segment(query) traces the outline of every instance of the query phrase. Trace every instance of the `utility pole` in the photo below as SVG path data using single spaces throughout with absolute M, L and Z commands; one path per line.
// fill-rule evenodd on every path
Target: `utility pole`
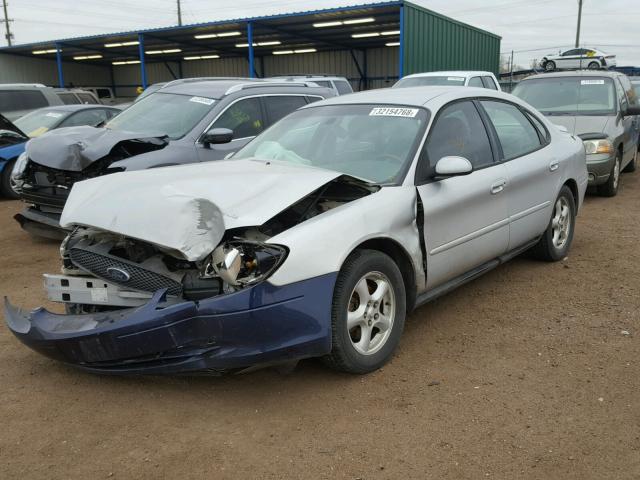
M 7 0 L 3 0 L 3 2 L 4 20 L 0 20 L 0 23 L 4 22 L 5 24 L 6 32 L 5 37 L 9 46 L 12 46 L 12 41 L 13 35 L 10 30 L 10 24 L 13 20 L 8 18 Z
M 581 21 L 582 12 L 583 0 L 578 0 L 579 7 L 578 11 L 577 30 L 576 35 L 575 48 L 579 48 L 580 37 Z
M 178 24 L 180 26 L 182 26 L 182 21 L 181 4 L 181 0 L 177 0 L 177 6 Z

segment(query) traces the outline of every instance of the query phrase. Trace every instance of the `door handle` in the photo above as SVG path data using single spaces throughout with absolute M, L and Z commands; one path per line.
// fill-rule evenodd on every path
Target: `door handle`
M 549 169 L 552 173 L 553 172 L 559 169 L 559 163 L 556 159 L 549 164 Z
M 503 191 L 506 184 L 506 180 L 503 179 L 498 181 L 491 185 L 491 189 L 490 191 L 492 195 L 498 194 L 499 193 Z

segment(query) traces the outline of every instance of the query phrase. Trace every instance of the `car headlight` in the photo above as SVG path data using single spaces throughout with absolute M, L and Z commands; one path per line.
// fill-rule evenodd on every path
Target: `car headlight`
M 609 154 L 614 152 L 613 144 L 609 140 L 605 139 L 600 139 L 598 140 L 585 140 L 583 141 L 586 153 L 589 154 Z
M 226 283 L 235 287 L 243 287 L 263 281 L 271 275 L 282 263 L 286 258 L 287 250 L 284 246 L 243 240 L 232 240 L 219 245 L 209 256 L 204 264 L 204 270 L 200 273 L 203 278 L 219 277 Z
M 12 170 L 11 175 L 11 179 L 16 179 L 20 178 L 25 171 L 28 162 L 28 158 L 26 152 L 23 152 L 18 158 L 15 163 Z

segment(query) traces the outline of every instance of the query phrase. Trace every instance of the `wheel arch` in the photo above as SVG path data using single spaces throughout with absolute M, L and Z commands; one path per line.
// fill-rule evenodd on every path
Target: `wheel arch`
M 347 257 L 356 250 L 362 250 L 366 249 L 378 251 L 387 255 L 394 261 L 400 270 L 405 286 L 407 313 L 414 309 L 416 298 L 416 274 L 415 269 L 409 254 L 401 244 L 391 238 L 381 237 L 376 237 L 364 241 L 357 245 Z
M 579 194 L 578 185 L 576 181 L 574 179 L 570 178 L 564 182 L 563 186 L 567 186 L 570 190 L 574 199 L 575 206 L 576 208 L 576 212 L 579 208 Z

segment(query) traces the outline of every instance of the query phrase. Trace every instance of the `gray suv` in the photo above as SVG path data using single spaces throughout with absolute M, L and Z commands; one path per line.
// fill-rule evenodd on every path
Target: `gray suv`
M 0 84 L 0 113 L 5 116 L 8 120 L 13 121 L 28 113 L 40 108 L 54 106 L 63 105 L 63 101 L 57 94 L 55 89 L 46 86 L 42 84 Z
M 180 79 L 170 83 L 125 110 L 101 128 L 82 126 L 52 131 L 29 142 L 25 152 L 18 160 L 13 170 L 12 179 L 15 189 L 28 206 L 15 218 L 25 230 L 38 235 L 57 238 L 64 234 L 59 228 L 59 218 L 71 188 L 75 182 L 112 173 L 223 159 L 245 145 L 253 138 L 281 118 L 300 107 L 316 101 L 335 96 L 334 91 L 306 82 L 285 82 L 281 83 L 248 79 Z
M 631 172 L 636 169 L 638 153 L 640 103 L 628 77 L 620 72 L 587 71 L 570 71 L 536 75 L 527 78 L 519 83 L 512 93 L 535 107 L 555 124 L 563 127 L 583 140 L 587 156 L 587 167 L 589 174 L 589 185 L 597 187 L 598 193 L 604 196 L 616 196 L 618 189 L 620 171 Z

